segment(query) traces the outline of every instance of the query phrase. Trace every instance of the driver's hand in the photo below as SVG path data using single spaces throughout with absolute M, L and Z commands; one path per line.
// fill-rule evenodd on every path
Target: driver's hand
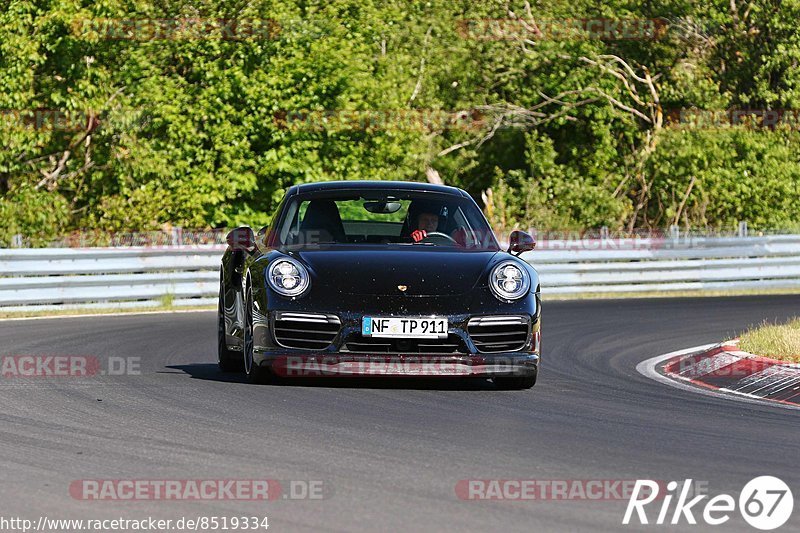
M 414 242 L 418 242 L 426 238 L 428 233 L 424 230 L 416 230 L 411 233 L 411 238 L 412 238 Z

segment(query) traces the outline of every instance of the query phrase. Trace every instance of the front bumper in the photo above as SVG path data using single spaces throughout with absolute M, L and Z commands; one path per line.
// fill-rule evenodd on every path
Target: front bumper
M 524 343 L 512 351 L 481 351 L 470 334 L 469 323 L 484 315 L 459 314 L 447 315 L 448 323 L 448 342 L 456 342 L 459 347 L 450 353 L 428 352 L 422 345 L 411 351 L 399 350 L 397 345 L 383 353 L 373 352 L 361 346 L 355 351 L 353 339 L 360 335 L 363 313 L 329 313 L 327 317 L 335 317 L 339 322 L 338 332 L 327 347 L 314 349 L 293 349 L 281 344 L 275 336 L 276 317 L 281 317 L 282 311 L 271 311 L 264 314 L 257 313 L 254 325 L 254 364 L 280 376 L 298 377 L 353 376 L 427 376 L 433 377 L 504 376 L 528 377 L 537 374 L 539 362 L 540 316 L 534 307 L 533 313 L 515 313 L 527 319 L 528 333 Z
M 361 354 L 286 354 L 280 355 L 270 354 L 261 358 L 260 366 L 271 371 L 275 375 L 285 377 L 333 377 L 364 376 L 455 377 L 534 376 L 538 370 L 539 358 L 537 354 L 500 354 L 466 355 L 383 354 L 379 355 Z

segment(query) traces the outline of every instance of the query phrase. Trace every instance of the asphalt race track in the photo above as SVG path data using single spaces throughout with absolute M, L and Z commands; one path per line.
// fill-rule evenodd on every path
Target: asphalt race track
M 392 530 L 397 531 L 501 531 L 675 530 L 667 526 L 621 526 L 626 501 L 466 501 L 458 498 L 454 488 L 460 479 L 626 480 L 641 478 L 665 480 L 702 479 L 711 494 L 729 493 L 736 498 L 745 483 L 758 475 L 776 475 L 795 490 L 795 513 L 783 530 L 798 530 L 800 499 L 800 412 L 706 396 L 665 386 L 636 373 L 636 363 L 663 353 L 720 340 L 758 322 L 800 315 L 797 295 L 730 298 L 545 302 L 543 325 L 543 365 L 538 384 L 530 391 L 499 392 L 488 382 L 459 383 L 401 379 L 386 381 L 332 381 L 279 386 L 252 386 L 236 375 L 219 374 L 216 368 L 216 318 L 214 312 L 12 321 L 0 322 L 0 355 L 79 355 L 140 358 L 141 374 L 69 378 L 0 378 L 0 497 L 4 516 L 66 518 L 244 516 L 269 516 L 270 531 Z M 70 483 L 84 479 L 256 479 L 323 481 L 325 499 L 261 501 L 83 501 L 70 496 Z M 725 530 L 753 531 L 735 511 Z M 697 531 L 711 528 L 682 524 L 681 530 Z

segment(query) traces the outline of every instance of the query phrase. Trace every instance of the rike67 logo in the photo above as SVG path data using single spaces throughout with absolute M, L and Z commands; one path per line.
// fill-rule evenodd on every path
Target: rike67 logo
M 692 479 L 686 479 L 682 486 L 676 480 L 666 484 L 665 491 L 660 491 L 665 485 L 651 480 L 637 480 L 630 498 L 622 523 L 628 525 L 633 520 L 641 524 L 674 525 L 684 523 L 693 525 L 698 523 L 698 516 L 705 524 L 715 526 L 724 524 L 729 521 L 737 506 L 737 501 L 733 496 L 726 494 L 717 495 L 703 502 L 709 495 L 703 494 L 689 498 L 693 494 Z M 738 497 L 738 511 L 748 524 L 760 530 L 773 530 L 785 524 L 791 516 L 793 509 L 793 495 L 787 484 L 774 476 L 761 476 L 749 481 L 743 488 Z M 650 522 L 656 509 L 658 513 L 654 522 Z M 649 509 L 645 509 L 650 503 L 658 502 Z

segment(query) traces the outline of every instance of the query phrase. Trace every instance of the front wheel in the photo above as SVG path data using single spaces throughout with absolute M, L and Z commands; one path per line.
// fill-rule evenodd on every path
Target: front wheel
M 532 388 L 536 384 L 538 373 L 538 369 L 535 373 L 529 376 L 515 377 L 494 377 L 493 381 L 498 389 L 503 390 L 523 390 Z
M 243 366 L 248 379 L 252 383 L 264 383 L 267 379 L 268 375 L 266 371 L 254 363 L 254 349 L 253 332 L 254 328 L 253 309 L 253 300 L 252 291 L 248 283 L 247 289 L 246 287 L 243 340 Z
M 225 337 L 224 307 L 223 300 L 223 290 L 221 285 L 220 290 L 218 308 L 218 367 L 223 372 L 242 372 L 242 361 L 241 357 L 238 353 L 228 349 Z

